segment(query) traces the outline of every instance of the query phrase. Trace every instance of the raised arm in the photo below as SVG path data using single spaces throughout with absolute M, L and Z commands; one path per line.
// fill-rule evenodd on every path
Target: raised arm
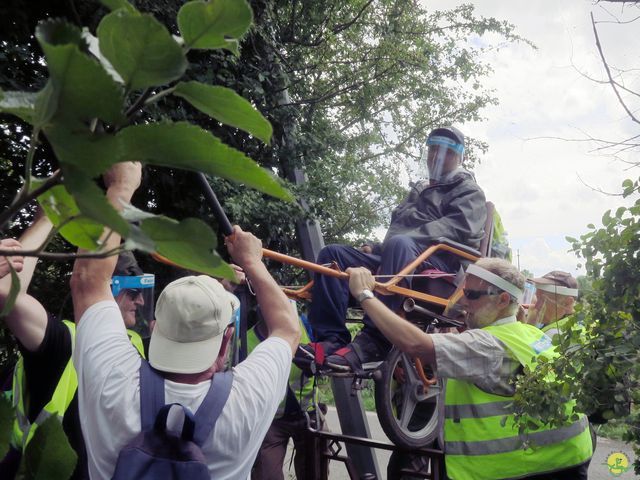
M 104 258 L 92 258 L 76 259 L 71 279 L 71 288 L 73 300 L 75 321 L 79 322 L 85 311 L 92 305 L 101 301 L 113 299 L 110 287 L 110 280 L 117 262 L 117 256 L 111 256 Z M 115 164 L 104 175 L 104 181 L 107 188 L 106 196 L 114 208 L 120 212 L 123 208 L 123 203 L 129 203 L 141 180 L 141 166 L 139 162 L 124 162 Z M 104 243 L 103 250 L 107 251 L 117 248 L 120 244 L 121 238 L 119 234 L 113 231 L 104 229 L 103 237 Z M 78 253 L 84 253 L 81 249 Z
M 20 282 L 20 290 L 14 306 L 5 319 L 6 325 L 24 347 L 29 351 L 36 351 L 40 346 L 44 337 L 47 325 L 47 312 L 38 300 L 27 294 L 27 290 L 31 281 L 37 261 L 37 257 L 26 257 L 18 264 L 22 268 L 15 268 Z M 48 218 L 39 211 L 33 224 L 24 232 L 19 241 L 8 239 L 2 241 L 2 248 L 13 246 L 20 250 L 32 250 L 40 247 L 50 233 L 52 226 Z M 5 275 L 0 281 L 0 303 L 3 307 L 9 295 L 11 284 L 11 275 Z
M 226 244 L 229 252 L 236 263 L 241 266 L 249 279 L 254 290 L 269 332 L 269 336 L 277 336 L 288 342 L 293 354 L 299 343 L 301 333 L 297 316 L 287 298 L 267 270 L 262 261 L 262 245 L 260 240 L 250 233 L 244 231 L 238 226 L 234 226 L 233 234 L 226 239 Z
M 381 301 L 374 297 L 363 301 L 361 305 L 366 314 L 370 317 L 378 329 L 384 334 L 387 339 L 401 350 L 413 357 L 418 357 L 423 363 L 435 365 L 435 352 L 433 342 L 430 336 L 386 307 Z M 350 268 L 345 271 L 350 274 L 349 287 L 352 295 L 357 298 L 365 289 L 373 291 L 375 287 L 375 281 L 371 273 L 366 268 Z

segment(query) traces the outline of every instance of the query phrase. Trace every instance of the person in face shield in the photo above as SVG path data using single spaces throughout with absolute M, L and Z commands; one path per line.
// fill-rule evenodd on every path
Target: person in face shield
M 382 333 L 400 350 L 432 367 L 438 376 L 445 379 L 443 434 L 447 478 L 459 480 L 492 480 L 512 478 L 576 480 L 586 479 L 593 448 L 587 420 L 581 413 L 571 424 L 551 427 L 542 425 L 522 436 L 513 422 L 514 379 L 525 367 L 533 368 L 538 358 L 550 359 L 557 355 L 548 337 L 537 328 L 517 321 L 515 316 L 524 286 L 524 278 L 513 265 L 502 259 L 483 258 L 468 267 L 463 282 L 451 298 L 445 313 L 449 317 L 464 320 L 469 329 L 459 334 L 427 334 L 390 310 L 377 298 L 362 294 L 373 289 L 375 282 L 370 272 L 363 268 L 350 268 L 349 290 L 355 298 L 361 298 L 362 307 Z M 535 448 L 524 449 L 524 441 L 535 443 Z M 572 408 L 572 402 L 567 402 L 566 409 Z
M 574 313 L 574 306 L 579 293 L 577 281 L 571 274 L 561 271 L 552 271 L 539 278 L 530 280 L 535 287 L 535 301 L 528 311 L 526 322 L 539 328 L 552 338 L 556 336 Z
M 72 447 L 78 455 L 78 460 L 72 479 L 88 478 L 86 452 L 79 419 L 76 374 L 71 361 L 75 327 L 73 322 L 59 319 L 48 311 L 37 299 L 27 293 L 37 262 L 37 257 L 26 257 L 13 268 L 18 271 L 21 288 L 13 308 L 5 319 L 6 324 L 18 341 L 20 356 L 13 373 L 12 395 L 16 417 L 14 425 L 10 451 L 0 465 L 0 478 L 14 478 L 21 458 L 40 422 L 52 414 L 57 414 Z M 149 319 L 153 318 L 153 275 L 144 275 L 130 252 L 124 252 L 118 258 L 118 267 L 111 285 L 127 329 L 136 325 L 136 317 Z M 49 235 L 52 225 L 43 212 L 38 212 L 33 224 L 28 228 L 19 240 L 5 239 L 1 244 L 21 249 L 31 250 L 40 246 Z M 10 291 L 11 276 L 7 274 L 0 278 L 0 307 L 4 305 Z M 130 339 L 139 352 L 143 354 L 143 341 L 135 331 L 127 330 Z M 149 299 L 150 308 L 144 314 L 140 309 L 145 303 L 144 297 Z
M 428 178 L 412 184 L 408 197 L 393 211 L 390 225 L 382 245 L 370 254 L 346 245 L 330 245 L 322 249 L 316 261 L 321 264 L 335 263 L 343 270 L 349 267 L 362 266 L 381 275 L 394 275 L 418 256 L 427 248 L 444 238 L 473 247 L 478 248 L 483 237 L 487 213 L 485 196 L 472 174 L 461 168 L 465 149 L 464 135 L 455 127 L 435 128 L 427 138 L 422 158 L 428 169 Z M 316 343 L 301 346 L 296 356 L 300 364 L 316 358 L 317 351 L 321 349 L 326 356 L 325 365 L 334 369 L 347 370 L 385 359 L 391 345 L 368 317 L 364 317 L 364 328 L 352 343 L 345 321 L 349 298 L 347 281 L 317 274 L 314 276 L 313 297 L 309 317 L 316 339 Z M 457 273 L 461 266 L 457 257 L 448 253 L 435 253 L 420 269 L 432 268 L 451 273 Z M 402 300 L 399 296 L 380 296 L 381 301 L 392 310 L 399 310 Z M 411 288 L 411 277 L 402 280 L 401 285 Z

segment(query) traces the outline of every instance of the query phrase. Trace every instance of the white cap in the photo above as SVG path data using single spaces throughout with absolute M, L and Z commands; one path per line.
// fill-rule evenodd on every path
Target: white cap
M 156 304 L 156 321 L 151 337 L 149 352 L 149 363 L 159 371 L 176 373 L 198 373 L 210 369 L 219 353 L 224 331 L 233 319 L 233 312 L 239 305 L 238 299 L 230 293 L 216 280 L 204 275 L 181 278 L 169 284 L 161 293 Z

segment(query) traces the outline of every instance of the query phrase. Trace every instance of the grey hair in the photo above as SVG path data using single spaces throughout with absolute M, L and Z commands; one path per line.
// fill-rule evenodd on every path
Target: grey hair
M 518 270 L 515 266 L 506 260 L 498 258 L 481 258 L 476 263 L 476 265 L 502 278 L 516 287 L 521 290 L 524 290 L 525 282 L 525 278 Z M 517 298 L 510 296 L 511 313 L 515 313 L 519 303 Z M 503 291 L 496 286 L 490 286 L 491 289 L 495 288 L 498 291 Z

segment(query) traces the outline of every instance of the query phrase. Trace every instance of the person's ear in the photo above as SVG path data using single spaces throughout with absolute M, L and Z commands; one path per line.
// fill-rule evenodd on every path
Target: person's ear
M 235 329 L 234 325 L 228 325 L 223 333 L 223 337 L 218 355 L 218 356 L 215 362 L 218 371 L 223 369 L 228 354 L 231 338 L 232 340 Z
M 567 296 L 565 301 L 564 304 L 565 308 L 568 309 L 573 309 L 575 302 L 575 298 L 571 296 Z
M 511 302 L 511 297 L 509 293 L 505 292 L 501 292 L 498 297 L 499 299 L 499 307 L 504 308 L 506 308 Z

